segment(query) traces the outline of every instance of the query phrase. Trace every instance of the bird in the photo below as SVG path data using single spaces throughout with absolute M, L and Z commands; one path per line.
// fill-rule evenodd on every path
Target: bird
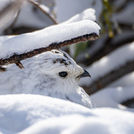
M 45 52 L 41 54 L 34 56 L 34 57 L 23 60 L 22 62 L 25 68 L 23 69 L 18 68 L 15 64 L 10 65 L 5 72 L 0 73 L 0 95 L 13 94 L 37 94 L 61 99 L 73 102 L 89 108 L 93 108 L 93 104 L 89 96 L 84 90 L 83 88 L 78 85 L 80 80 L 80 78 L 89 76 L 90 77 L 91 77 L 89 73 L 81 67 L 65 52 L 61 50 L 59 50 L 53 49 L 53 50 Z

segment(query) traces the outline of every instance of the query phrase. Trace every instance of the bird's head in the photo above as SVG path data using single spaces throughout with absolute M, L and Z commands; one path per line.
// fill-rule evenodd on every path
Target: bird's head
M 90 75 L 88 72 L 78 65 L 76 63 L 68 54 L 62 51 L 57 50 L 53 50 L 44 53 L 40 55 L 36 56 L 36 59 L 33 65 L 33 68 L 38 66 L 37 72 L 40 74 L 40 84 L 37 84 L 39 85 L 35 87 L 38 87 L 43 90 L 49 90 L 50 94 L 53 93 L 70 94 L 68 93 L 76 92 L 76 90 L 78 87 L 78 83 L 81 77 L 91 76 Z

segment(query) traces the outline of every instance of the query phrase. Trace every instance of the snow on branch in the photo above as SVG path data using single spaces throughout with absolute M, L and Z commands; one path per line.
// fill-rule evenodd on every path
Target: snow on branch
M 51 44 L 47 47 L 36 49 L 35 49 L 32 51 L 25 53 L 21 54 L 17 55 L 19 54 L 14 54 L 14 55 L 6 59 L 0 59 L 0 65 L 5 65 L 13 63 L 17 63 L 15 64 L 21 68 L 24 68 L 22 64 L 21 65 L 20 61 L 25 59 L 30 58 L 36 55 L 44 52 L 49 51 L 53 49 L 58 49 L 64 46 L 70 45 L 74 43 L 84 42 L 85 41 L 90 40 L 94 40 L 98 38 L 99 36 L 95 33 L 90 33 L 92 34 L 88 34 L 74 38 L 73 38 L 69 40 L 64 41 L 59 43 L 53 43 Z
M 22 60 L 27 59 L 25 58 L 30 58 L 38 54 L 42 53 L 46 51 L 49 51 L 53 49 L 58 49 L 64 46 L 70 45 L 74 43 L 77 43 L 89 40 L 94 40 L 98 38 L 99 37 L 99 33 L 100 27 L 94 22 L 89 20 L 85 20 L 83 21 L 67 24 L 62 24 L 53 26 L 46 28 L 45 29 L 30 33 L 19 35 L 8 40 L 4 42 L 0 45 L 0 65 L 5 65 L 13 63 L 15 63 L 21 68 L 23 68 L 23 65 L 19 62 Z
M 92 79 L 91 80 L 87 82 L 86 80 L 81 80 L 80 85 L 83 85 L 85 90 L 86 90 L 88 94 L 91 94 L 101 89 L 102 89 L 123 76 L 133 71 L 134 67 L 134 42 L 127 44 L 123 46 L 119 49 L 116 50 L 112 53 L 102 58 L 98 61 L 97 61 L 87 68 L 85 69 L 89 72 L 91 72 Z
M 126 64 L 121 66 L 117 69 L 113 70 L 109 72 L 103 76 L 92 82 L 88 87 L 86 85 L 84 88 L 89 95 L 101 90 L 102 89 L 108 85 L 122 77 L 127 74 L 133 72 L 134 66 L 134 60 L 127 62 Z
M 98 40 L 100 46 L 103 46 L 95 52 L 94 52 L 92 56 L 89 54 L 90 55 L 90 59 L 86 59 L 83 61 L 81 62 L 83 62 L 88 66 L 92 64 L 93 64 L 93 62 L 98 60 L 107 55 L 111 53 L 115 50 L 127 44 L 128 43 L 129 43 L 133 42 L 134 38 L 134 31 L 130 32 L 124 32 L 118 35 L 117 35 L 113 38 L 105 37 L 104 41 L 102 41 Z M 97 46 L 99 44 L 97 43 L 92 45 L 96 46 L 95 45 Z

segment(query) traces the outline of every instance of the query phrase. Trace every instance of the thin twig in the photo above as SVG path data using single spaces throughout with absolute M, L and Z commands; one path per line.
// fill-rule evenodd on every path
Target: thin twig
M 28 0 L 29 2 L 33 4 L 38 8 L 44 13 L 46 14 L 44 15 L 46 15 L 52 20 L 54 24 L 57 24 L 56 20 L 52 17 L 51 16 L 51 15 L 46 12 L 40 5 L 40 4 L 34 1 L 30 0 Z
M 0 73 L 6 71 L 6 68 L 0 66 Z

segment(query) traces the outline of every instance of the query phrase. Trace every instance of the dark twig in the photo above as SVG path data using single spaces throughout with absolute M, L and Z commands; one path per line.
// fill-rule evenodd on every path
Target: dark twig
M 20 61 L 16 61 L 16 65 L 20 68 L 23 69 L 24 67 Z
M 6 68 L 0 66 L 0 73 L 6 71 Z
M 102 77 L 101 77 L 98 79 L 92 82 L 88 87 L 84 87 L 84 88 L 88 94 L 92 94 L 100 90 L 105 87 L 109 84 L 115 81 L 125 75 L 133 71 L 134 71 L 134 60 L 133 60 L 131 61 L 130 61 L 124 65 L 120 66 L 118 69 L 114 69 L 114 70 L 108 73 Z
M 52 17 L 51 16 L 51 15 L 44 10 L 40 5 L 40 4 L 34 1 L 30 0 L 28 0 L 29 2 L 33 4 L 39 9 L 52 20 L 54 24 L 57 24 L 56 20 Z
M 134 104 L 134 98 L 130 99 L 129 99 L 121 103 L 123 105 L 128 107 L 132 107 L 130 106 Z
M 91 59 L 86 59 L 82 61 L 84 63 L 88 66 L 92 64 L 93 62 L 98 60 L 112 52 L 117 49 L 127 44 L 127 43 L 131 43 L 134 39 L 134 32 L 130 32 L 132 33 L 126 33 L 130 36 L 125 35 L 127 36 L 122 36 L 124 34 L 119 35 L 120 39 L 122 37 L 122 39 L 117 42 L 114 42 L 114 40 L 115 38 L 116 40 L 116 36 L 114 39 L 108 37 L 107 38 L 105 41 L 104 43 L 103 41 L 104 46 L 95 53 L 94 54 L 94 55 L 89 58 Z
M 26 53 L 20 54 L 15 54 L 12 56 L 8 58 L 4 59 L 0 59 L 0 65 L 5 65 L 15 63 L 17 63 L 19 67 L 20 67 L 19 64 L 21 65 L 20 63 L 18 64 L 18 61 L 24 60 L 25 59 L 30 58 L 36 55 L 40 54 L 44 52 L 49 51 L 53 49 L 58 49 L 64 46 L 70 45 L 74 43 L 84 42 L 85 41 L 90 40 L 94 40 L 98 38 L 99 36 L 95 33 L 90 33 L 92 34 L 88 34 L 74 38 L 73 38 L 69 40 L 64 41 L 59 43 L 53 43 L 51 44 L 47 47 L 36 49 L 35 49 L 32 51 Z

